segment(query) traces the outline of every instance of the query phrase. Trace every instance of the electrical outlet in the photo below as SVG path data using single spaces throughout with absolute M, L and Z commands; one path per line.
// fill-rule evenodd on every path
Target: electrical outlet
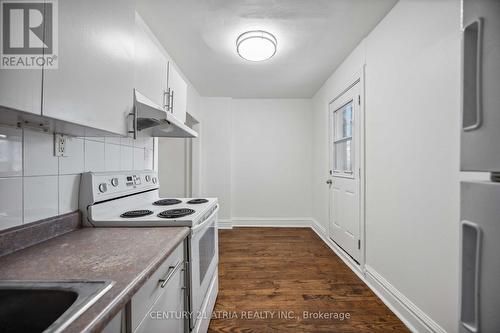
M 55 133 L 57 134 L 54 134 L 54 155 L 58 157 L 65 157 L 69 156 L 68 152 L 67 151 L 67 142 L 68 138 L 64 135 Z

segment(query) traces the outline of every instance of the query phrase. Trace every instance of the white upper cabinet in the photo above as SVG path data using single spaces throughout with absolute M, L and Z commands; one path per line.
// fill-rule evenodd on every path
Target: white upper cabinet
M 180 122 L 185 123 L 187 102 L 187 84 L 175 67 L 168 59 L 166 53 L 161 45 L 147 25 L 140 16 L 136 13 L 135 36 L 135 88 L 143 95 L 166 111 L 176 117 Z
M 167 88 L 167 75 L 166 68 L 168 61 L 159 44 L 153 34 L 140 16 L 136 12 L 135 17 L 135 88 L 143 95 L 162 108 L 165 106 L 165 92 Z
M 135 0 L 114 0 L 96 1 L 66 0 L 58 1 L 59 19 L 59 58 L 58 69 L 44 69 L 42 115 L 53 118 L 122 135 L 127 135 L 127 116 L 133 109 L 134 22 Z
M 42 80 L 42 71 L 41 67 L 34 69 L 27 69 L 40 62 L 35 61 L 29 64 L 25 60 L 36 59 L 39 61 L 43 58 L 42 39 L 44 26 L 43 13 L 43 5 L 39 3 L 32 3 L 22 7 L 13 3 L 2 3 L 3 17 L 0 22 L 7 30 L 2 32 L 4 36 L 2 49 L 3 51 L 2 62 L 7 62 L 0 70 L 0 106 L 10 109 L 26 112 L 37 115 L 41 115 Z M 27 32 L 24 28 L 25 23 L 24 18 L 26 16 L 33 20 L 42 18 L 39 28 L 34 28 L 36 34 L 31 31 Z M 27 66 L 15 66 L 24 62 Z M 2 21 L 6 19 L 7 25 Z M 30 38 L 26 38 L 28 33 Z
M 187 84 L 171 62 L 169 62 L 168 67 L 168 84 L 169 100 L 166 104 L 169 106 L 169 110 L 180 122 L 185 123 L 186 119 L 187 103 Z
M 497 144 L 500 139 L 500 96 L 499 92 L 500 74 L 500 1 L 476 0 L 463 0 L 462 5 L 462 23 L 463 27 L 462 46 L 462 119 L 461 150 L 461 170 L 466 171 L 491 171 L 496 172 L 500 171 L 500 145 Z
M 6 69 L 0 69 L 0 105 L 7 108 L 39 115 L 41 115 L 42 78 L 42 69 L 36 70 Z

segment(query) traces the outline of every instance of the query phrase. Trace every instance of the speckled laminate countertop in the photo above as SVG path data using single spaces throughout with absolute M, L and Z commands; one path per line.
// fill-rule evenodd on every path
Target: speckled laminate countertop
M 171 227 L 167 228 L 83 228 L 16 252 L 0 257 L 0 280 L 54 280 L 77 279 L 107 279 L 115 282 L 112 288 L 79 317 L 66 328 L 64 332 L 99 332 L 122 309 L 135 293 L 179 244 L 188 236 L 189 229 L 185 227 Z

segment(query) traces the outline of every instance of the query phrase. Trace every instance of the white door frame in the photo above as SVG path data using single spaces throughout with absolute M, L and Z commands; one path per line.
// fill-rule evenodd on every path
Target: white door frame
M 366 200 L 365 196 L 366 190 L 366 165 L 365 161 L 366 143 L 365 114 L 365 64 L 361 69 L 353 75 L 351 79 L 344 85 L 345 88 L 327 103 L 327 112 L 330 113 L 330 105 L 340 98 L 344 94 L 357 84 L 359 84 L 360 96 L 361 98 L 359 108 L 359 139 L 360 145 L 359 150 L 359 198 L 360 210 L 359 215 L 360 231 L 360 259 L 359 264 L 340 248 L 336 243 L 332 242 L 340 250 L 339 253 L 345 254 L 345 259 L 352 263 L 354 267 L 358 267 L 362 273 L 365 269 L 366 257 Z M 327 147 L 328 151 L 328 165 L 327 170 L 331 170 L 331 158 L 330 154 L 332 153 L 330 141 L 332 135 L 331 130 L 331 123 L 328 115 L 328 143 Z M 331 185 L 329 191 L 328 209 L 329 213 L 328 228 L 328 239 L 330 239 L 330 233 L 332 214 L 331 209 L 332 197 Z M 328 180 L 331 180 L 332 174 L 327 174 Z

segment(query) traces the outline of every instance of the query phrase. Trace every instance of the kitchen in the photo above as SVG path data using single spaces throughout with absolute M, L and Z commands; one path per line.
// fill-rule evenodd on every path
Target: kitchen
M 34 1 L 1 0 L 0 121 L 0 332 L 374 332 L 500 332 L 500 322 L 495 311 L 500 302 L 496 279 L 500 273 L 497 238 L 500 234 L 498 222 L 500 152 L 498 143 L 500 64 L 500 3 L 496 0 L 318 0 L 266 1 L 52 0 Z

